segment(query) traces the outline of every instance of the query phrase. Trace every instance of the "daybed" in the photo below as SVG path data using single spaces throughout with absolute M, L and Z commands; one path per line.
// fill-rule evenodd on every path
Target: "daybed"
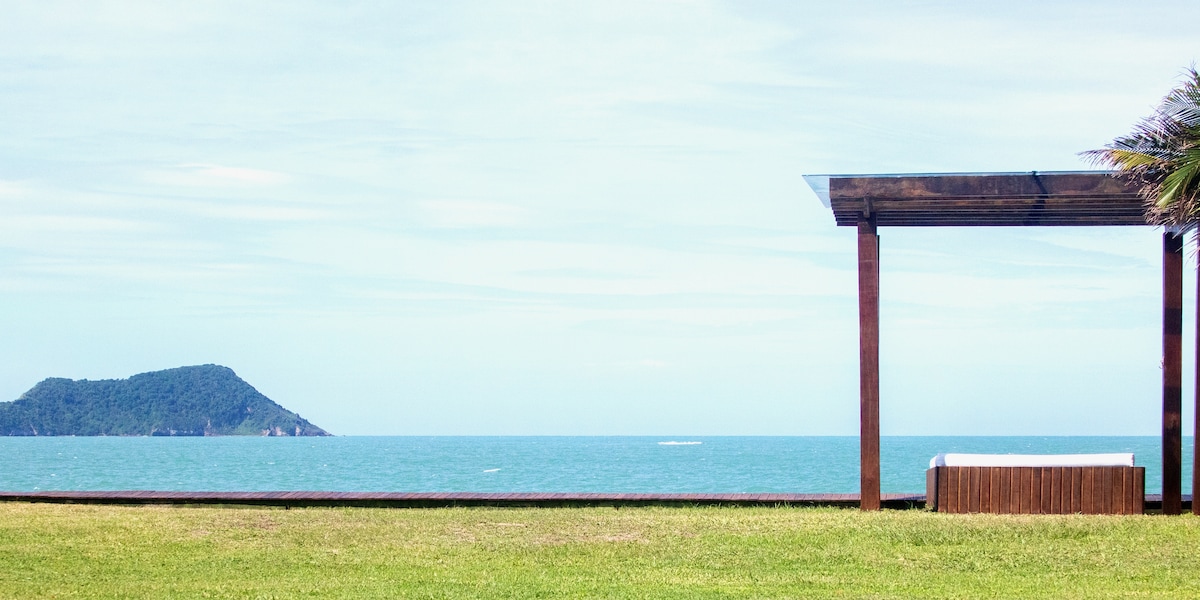
M 938 512 L 963 513 L 1052 514 L 1143 514 L 1145 467 L 1135 467 L 1133 454 L 1028 455 L 940 454 L 931 460 L 927 476 L 927 507 Z

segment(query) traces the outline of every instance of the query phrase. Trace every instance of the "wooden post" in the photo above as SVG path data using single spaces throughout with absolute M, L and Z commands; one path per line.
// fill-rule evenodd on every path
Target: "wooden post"
M 858 222 L 858 254 L 860 345 L 860 509 L 865 510 L 880 510 L 880 447 L 879 402 L 879 243 L 874 217 L 862 216 Z
M 1163 273 L 1163 349 L 1162 450 L 1163 454 L 1162 513 L 1166 515 L 1177 515 L 1181 513 L 1182 500 L 1181 495 L 1182 482 L 1181 461 L 1182 433 L 1181 429 L 1182 381 L 1182 275 L 1183 267 L 1182 244 L 1183 238 L 1181 234 L 1169 230 L 1164 232 Z
M 1200 516 L 1200 465 L 1200 296 L 1198 294 L 1197 307 L 1196 332 L 1196 384 L 1194 404 L 1193 455 L 1192 486 L 1192 501 L 1191 506 L 1193 515 Z M 1200 295 L 1200 270 L 1197 276 L 1197 290 Z

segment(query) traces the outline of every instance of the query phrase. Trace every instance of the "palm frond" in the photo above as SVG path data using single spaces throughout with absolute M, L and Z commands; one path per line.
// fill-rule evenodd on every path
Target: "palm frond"
M 1188 71 L 1188 81 L 1182 86 L 1173 90 L 1164 99 L 1160 111 L 1167 119 L 1177 122 L 1186 127 L 1200 127 L 1200 74 L 1193 68 Z
M 1193 200 L 1200 195 L 1200 168 L 1200 151 L 1193 149 L 1186 153 L 1185 158 L 1191 159 L 1178 161 L 1174 169 L 1165 175 L 1163 179 L 1159 203 L 1164 205 L 1176 202 L 1185 202 L 1189 200 Z
M 1200 223 L 1200 73 L 1193 67 L 1187 71 L 1185 81 L 1166 96 L 1152 115 L 1138 122 L 1129 135 L 1116 138 L 1104 148 L 1080 153 L 1092 162 L 1116 170 L 1116 175 L 1136 185 L 1146 202 L 1147 221 L 1158 224 L 1191 226 Z

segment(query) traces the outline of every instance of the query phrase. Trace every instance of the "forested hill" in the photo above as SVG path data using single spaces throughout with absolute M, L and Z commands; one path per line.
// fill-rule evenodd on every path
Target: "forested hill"
M 264 396 L 225 366 L 203 364 L 135 375 L 127 379 L 94 381 L 51 378 L 40 382 L 13 402 L 0 402 L 0 435 L 21 436 L 82 435 L 166 435 L 183 436 L 228 435 L 321 436 L 328 433 Z

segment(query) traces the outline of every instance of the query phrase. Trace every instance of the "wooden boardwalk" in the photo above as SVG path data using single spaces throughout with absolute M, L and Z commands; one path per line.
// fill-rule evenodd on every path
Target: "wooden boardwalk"
M 242 505 L 284 507 L 356 507 L 423 508 L 480 506 L 493 507 L 672 506 L 705 505 L 748 506 L 825 506 L 855 508 L 859 506 L 859 494 L 747 493 L 712 494 L 628 493 L 575 493 L 371 492 L 287 491 L 249 492 L 160 491 L 129 490 L 125 491 L 49 491 L 27 492 L 0 491 L 0 502 L 25 502 L 81 504 L 152 505 Z M 925 494 L 893 494 L 882 494 L 881 500 L 884 507 L 894 509 L 920 509 L 925 507 Z M 1162 494 L 1146 494 L 1144 508 L 1148 511 L 1162 510 Z M 1191 508 L 1191 495 L 1183 495 L 1184 508 Z
M 823 506 L 858 507 L 859 494 L 738 493 L 718 494 L 664 493 L 570 493 L 372 492 L 286 491 L 256 492 L 130 491 L 72 491 L 0 492 L 0 501 L 97 504 L 249 505 L 295 507 L 317 506 L 419 508 L 467 506 L 518 507 L 692 505 L 781 506 Z M 924 506 L 925 494 L 883 494 L 883 503 L 890 508 L 919 508 Z

